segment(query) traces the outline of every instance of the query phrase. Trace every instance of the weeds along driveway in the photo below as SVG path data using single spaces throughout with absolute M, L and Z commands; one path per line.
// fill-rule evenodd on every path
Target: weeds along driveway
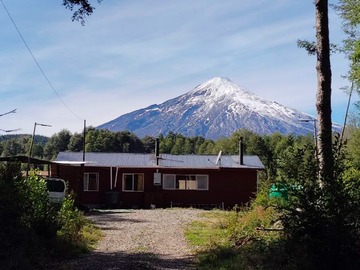
M 90 214 L 89 217 L 104 233 L 104 238 L 99 242 L 95 251 L 65 265 L 63 269 L 107 269 L 111 270 L 120 269 L 195 269 L 194 264 L 194 259 L 191 250 L 184 237 L 184 226 L 189 223 L 195 220 L 201 219 L 201 214 L 205 211 L 196 209 L 157 209 L 153 210 L 119 210 L 97 211 Z

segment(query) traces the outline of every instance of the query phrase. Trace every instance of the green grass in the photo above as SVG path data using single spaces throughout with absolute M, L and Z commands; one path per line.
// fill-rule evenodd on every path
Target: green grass
M 82 236 L 83 240 L 83 244 L 85 248 L 85 249 L 90 251 L 95 249 L 96 247 L 96 245 L 103 236 L 103 232 L 99 228 L 95 226 L 90 222 L 89 222 L 85 225 L 84 225 L 81 231 Z
M 185 232 L 185 236 L 190 243 L 191 243 L 194 248 L 201 248 L 210 244 L 220 242 L 228 237 L 229 231 L 224 228 L 222 224 L 223 221 L 226 220 L 227 213 L 216 210 L 203 214 L 204 219 L 202 220 L 195 221 L 191 223 L 186 227 Z
M 63 270 L 72 269 L 69 265 L 72 259 L 76 258 L 82 254 L 90 252 L 95 249 L 97 244 L 103 236 L 103 232 L 90 221 L 86 219 L 82 227 L 79 232 L 79 237 L 77 242 L 70 243 L 60 238 L 58 238 L 55 244 L 53 253 L 44 262 L 44 269 L 56 269 Z
M 277 269 L 283 264 L 274 254 L 280 255 L 281 259 L 284 259 L 284 247 L 281 240 L 281 234 L 278 232 L 267 232 L 258 228 L 271 227 L 276 220 L 277 216 L 275 210 L 271 208 L 265 209 L 259 206 L 246 211 L 213 211 L 205 213 L 202 220 L 193 222 L 186 227 L 185 233 L 185 237 L 193 247 L 196 255 L 198 264 L 197 266 L 199 270 L 212 270 L 267 269 Z
M 57 253 L 56 257 L 60 258 L 72 258 L 82 254 L 87 253 L 95 249 L 98 242 L 103 237 L 103 233 L 100 229 L 93 225 L 92 221 L 86 220 L 82 226 L 78 234 L 76 241 L 70 242 L 58 236 L 57 243 L 55 249 Z

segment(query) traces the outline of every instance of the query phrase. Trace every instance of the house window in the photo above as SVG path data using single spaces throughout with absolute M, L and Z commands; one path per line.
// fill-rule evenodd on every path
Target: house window
M 189 190 L 208 190 L 208 175 L 182 175 L 168 174 L 164 174 L 163 177 L 163 189 Z
M 176 176 L 171 174 L 164 174 L 163 177 L 163 189 L 175 189 L 175 181 L 176 183 L 175 178 Z
M 123 191 L 127 191 L 140 192 L 144 191 L 144 175 L 142 174 L 123 174 Z
M 84 191 L 98 191 L 99 189 L 99 174 L 97 173 L 84 173 Z

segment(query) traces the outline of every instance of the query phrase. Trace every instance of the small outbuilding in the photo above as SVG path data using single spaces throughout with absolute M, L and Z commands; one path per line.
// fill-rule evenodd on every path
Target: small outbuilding
M 106 206 L 110 207 L 139 208 L 187 206 L 206 208 L 218 207 L 227 209 L 247 203 L 256 194 L 258 182 L 258 172 L 265 169 L 258 156 L 225 155 L 197 155 L 144 154 L 122 153 L 88 153 L 84 156 L 79 152 L 60 152 L 51 167 L 51 173 L 53 177 L 61 178 L 68 182 L 68 188 L 75 193 L 77 202 L 85 206 L 92 207 Z

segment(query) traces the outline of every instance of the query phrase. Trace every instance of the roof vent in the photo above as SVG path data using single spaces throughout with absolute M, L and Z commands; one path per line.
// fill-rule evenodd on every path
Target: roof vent
M 217 166 L 221 166 L 221 159 L 222 151 L 219 151 L 219 153 L 216 160 L 215 165 Z

